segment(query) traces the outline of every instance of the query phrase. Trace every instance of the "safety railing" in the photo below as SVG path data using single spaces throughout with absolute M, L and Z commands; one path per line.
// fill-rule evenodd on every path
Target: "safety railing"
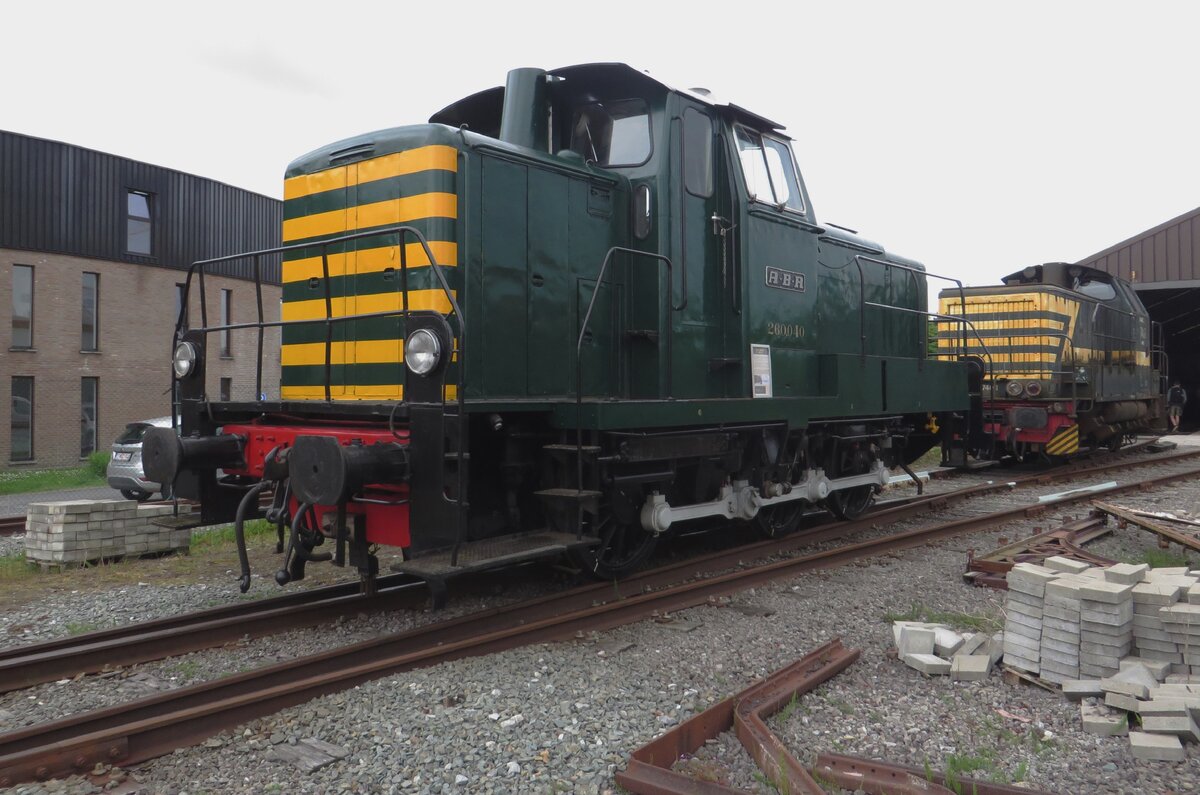
M 465 377 L 465 322 L 454 292 L 422 232 L 414 227 L 401 225 L 380 230 L 347 234 L 316 243 L 294 244 L 197 261 L 188 268 L 173 344 L 179 341 L 185 332 L 200 332 L 206 339 L 214 333 L 257 330 L 256 395 L 262 396 L 264 334 L 267 328 L 291 328 L 316 325 L 325 325 L 323 390 L 326 403 L 332 401 L 332 352 L 334 327 L 338 324 L 376 318 L 401 317 L 407 321 L 411 313 L 409 305 L 409 266 L 405 242 L 410 236 L 420 245 L 437 282 L 451 309 L 458 333 L 451 361 L 457 358 L 456 377 L 456 400 L 462 400 Z M 395 236 L 399 252 L 401 305 L 398 309 L 333 316 L 333 297 L 330 286 L 329 250 L 332 246 L 368 237 L 377 238 Z M 270 321 L 265 319 L 262 290 L 262 267 L 264 258 L 291 252 L 320 248 L 321 253 L 322 281 L 325 316 L 321 318 Z M 251 258 L 254 265 L 257 320 L 209 326 L 205 272 L 212 266 Z M 188 308 L 194 279 L 199 290 L 201 322 L 200 327 L 187 327 Z M 174 377 L 172 377 L 172 392 L 176 413 L 179 409 Z M 449 367 L 442 369 L 442 394 L 445 401 L 445 381 Z

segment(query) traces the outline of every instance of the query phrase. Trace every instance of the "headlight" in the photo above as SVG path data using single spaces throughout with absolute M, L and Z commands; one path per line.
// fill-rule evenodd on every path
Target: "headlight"
M 183 341 L 178 344 L 174 351 L 172 364 L 175 377 L 181 379 L 186 377 L 194 372 L 198 354 L 196 347 L 191 342 Z
M 1006 391 L 1010 397 L 1017 397 L 1021 395 L 1022 391 L 1022 384 L 1018 381 L 1009 381 L 1006 386 Z
M 1038 397 L 1042 391 L 1042 387 L 1040 383 L 1035 381 L 1031 381 L 1026 384 L 1025 389 L 1027 395 L 1031 397 Z
M 1052 409 L 1053 413 L 1058 414 L 1064 413 L 1066 409 L 1064 403 L 1055 401 L 1052 405 Z
M 419 329 L 408 336 L 405 345 L 405 360 L 409 369 L 416 375 L 425 375 L 431 372 L 439 363 L 441 354 L 440 343 L 436 335 L 427 329 Z

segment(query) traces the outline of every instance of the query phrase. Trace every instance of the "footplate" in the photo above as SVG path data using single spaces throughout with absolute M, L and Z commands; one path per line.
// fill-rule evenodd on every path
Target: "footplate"
M 424 555 L 415 559 L 391 564 L 391 570 L 424 580 L 430 586 L 435 609 L 445 605 L 445 580 L 452 577 L 560 555 L 572 547 L 593 545 L 599 541 L 594 538 L 580 538 L 574 534 L 540 531 L 463 543 L 457 548 L 457 556 L 450 550 Z

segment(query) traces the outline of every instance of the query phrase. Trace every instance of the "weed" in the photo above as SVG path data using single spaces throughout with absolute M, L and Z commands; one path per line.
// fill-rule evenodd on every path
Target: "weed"
M 827 702 L 844 715 L 850 715 L 854 714 L 855 710 L 847 701 L 839 699 L 831 699 Z
M 198 662 L 191 660 L 182 660 L 177 663 L 170 669 L 180 677 L 188 680 L 195 679 L 200 672 L 200 666 Z
M 779 711 L 779 720 L 781 724 L 787 723 L 795 712 L 798 705 L 798 694 L 794 693 L 789 702 Z
M 26 560 L 24 552 L 17 552 L 10 555 L 0 557 L 0 580 L 13 580 L 32 576 L 39 572 L 37 568 Z
M 1028 774 L 1028 763 L 1023 760 L 1017 764 L 1017 766 L 1013 776 L 1014 783 L 1024 781 Z
M 12 471 L 0 473 L 0 495 L 4 495 L 48 491 L 63 489 L 107 485 L 103 467 L 98 475 L 92 470 L 89 461 L 89 466 L 64 469 L 22 471 Z
M 1003 628 L 1003 623 L 998 617 L 994 616 L 947 611 L 936 611 L 924 605 L 914 603 L 906 613 L 895 613 L 889 612 L 884 614 L 884 619 L 888 624 L 897 621 L 920 621 L 928 623 L 935 623 L 946 624 L 950 626 L 968 628 L 978 631 L 991 632 L 997 631 Z
M 99 625 L 89 622 L 68 622 L 64 625 L 69 635 L 73 636 L 92 632 L 98 629 Z
M 97 450 L 92 452 L 88 457 L 87 469 L 97 478 L 107 478 L 107 468 L 111 455 L 110 451 L 101 451 Z
M 1135 563 L 1146 563 L 1152 568 L 1164 568 L 1184 566 L 1190 566 L 1190 560 L 1184 555 L 1170 552 L 1165 550 L 1155 549 L 1146 549 Z
M 192 534 L 191 547 L 198 550 L 233 544 L 236 538 L 233 524 L 219 527 Z M 262 519 L 246 522 L 243 529 L 248 543 L 252 541 L 268 535 L 275 535 L 275 526 Z

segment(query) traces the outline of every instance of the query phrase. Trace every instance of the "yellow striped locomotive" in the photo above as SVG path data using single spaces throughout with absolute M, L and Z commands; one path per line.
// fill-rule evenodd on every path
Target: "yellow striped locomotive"
M 983 442 L 975 452 L 982 458 L 1044 456 L 1054 461 L 1078 452 L 1082 446 L 1118 449 L 1129 434 L 1162 427 L 1165 365 L 1160 326 L 1154 324 L 1130 284 L 1101 271 L 1079 265 L 1050 263 L 1025 268 L 1004 278 L 1003 285 L 944 290 L 939 297 L 938 353 L 955 359 L 964 353 L 978 361 L 980 373 L 976 435 Z M 965 318 L 965 325 L 950 318 Z

